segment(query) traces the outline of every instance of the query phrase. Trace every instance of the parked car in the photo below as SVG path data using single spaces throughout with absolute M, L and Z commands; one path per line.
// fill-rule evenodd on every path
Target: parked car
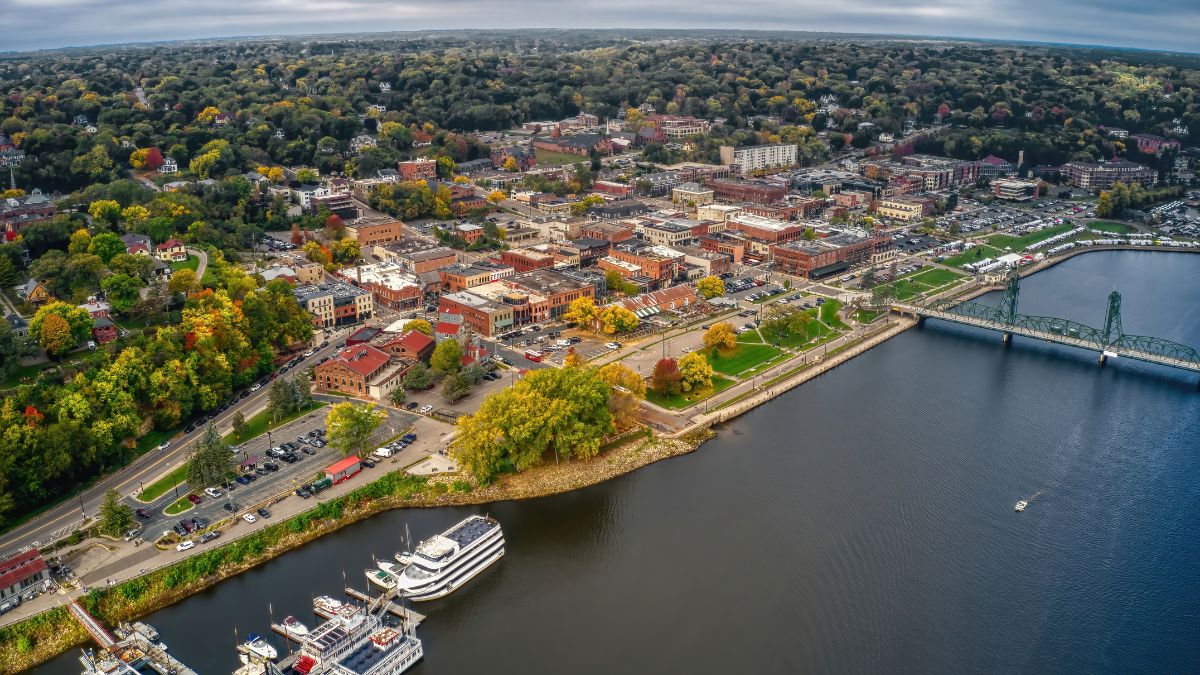
M 251 481 L 248 476 L 244 475 L 235 478 L 236 482 L 242 485 L 250 485 Z
M 213 487 L 208 487 L 210 488 L 205 488 L 204 492 L 209 496 L 213 498 L 218 498 L 224 495 L 223 494 L 222 491 Z
M 149 511 L 144 508 L 137 508 L 134 513 L 140 518 L 144 519 L 148 519 L 152 517 L 152 515 Z
M 251 392 L 255 392 L 259 391 L 262 387 L 262 384 L 258 383 L 255 383 L 250 389 Z
M 223 509 L 230 512 L 234 512 L 237 510 L 237 506 L 231 502 L 227 502 L 223 505 Z
M 375 463 L 368 459 L 363 459 L 360 461 L 360 465 L 365 468 L 375 468 Z
M 202 544 L 215 539 L 219 538 L 221 534 L 219 530 L 209 531 L 205 533 L 199 538 L 199 542 Z
M 302 487 L 295 491 L 296 496 L 298 496 L 304 499 L 308 499 L 311 495 L 311 494 L 306 488 Z
M 258 520 L 251 514 L 247 513 L 242 516 L 245 521 L 252 524 Z
M 427 414 L 433 410 L 433 405 L 427 404 L 420 408 L 420 412 L 423 414 Z
M 187 500 L 194 504 L 199 504 L 204 500 L 198 495 L 192 494 L 187 495 Z
M 163 451 L 167 449 L 171 446 L 171 441 L 166 441 L 159 445 L 155 448 L 159 451 Z
M 177 545 L 177 551 L 182 552 L 194 548 L 196 544 L 193 540 L 186 540 Z

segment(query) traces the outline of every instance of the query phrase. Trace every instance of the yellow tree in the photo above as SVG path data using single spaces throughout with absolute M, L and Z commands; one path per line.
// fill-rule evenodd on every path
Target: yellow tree
M 213 106 L 208 106 L 199 113 L 197 115 L 197 121 L 207 124 L 208 123 L 212 123 L 220 113 L 219 109 Z
M 129 159 L 130 166 L 135 169 L 141 170 L 146 168 L 146 162 L 149 152 L 149 148 L 144 148 L 142 149 L 137 149 L 132 152 Z
M 487 201 L 493 204 L 499 203 L 506 199 L 508 195 L 503 191 L 498 189 L 492 191 L 487 194 Z
M 603 332 L 610 335 L 620 333 L 626 333 L 635 330 L 639 324 L 639 319 L 633 312 L 620 305 L 612 305 L 600 311 L 598 318 Z
M 712 385 L 713 369 L 703 354 L 699 352 L 691 352 L 678 361 L 678 365 L 681 376 L 681 386 L 684 391 L 690 391 L 694 389 L 703 389 Z
M 504 161 L 503 165 L 503 169 L 509 172 L 517 172 L 519 168 L 515 159 L 515 158 L 510 156 Z
M 575 300 L 569 305 L 568 309 L 563 315 L 563 320 L 573 324 L 582 329 L 587 329 L 592 327 L 598 316 L 598 310 L 593 299 L 589 297 L 582 297 Z
M 710 350 L 716 349 L 728 351 L 734 349 L 737 343 L 736 334 L 732 325 L 727 322 L 720 322 L 711 326 L 705 333 L 703 339 L 705 349 Z
M 637 424 L 641 400 L 646 398 L 646 384 L 644 379 L 638 374 L 618 361 L 605 365 L 598 370 L 598 376 L 613 389 L 609 401 L 609 408 L 617 428 L 621 430 L 630 428 Z
M 37 336 L 39 344 L 50 356 L 57 357 L 75 347 L 77 343 L 68 322 L 62 317 L 56 314 L 49 314 L 42 322 Z
M 433 336 L 433 330 L 429 321 L 424 319 L 414 319 L 407 322 L 404 326 L 404 330 L 407 331 L 414 330 L 431 337 Z
M 696 285 L 698 291 L 703 298 L 708 299 L 724 295 L 725 289 L 723 280 L 719 277 L 710 275 L 699 280 Z
M 574 347 L 570 347 L 567 352 L 563 362 L 563 367 L 580 367 L 586 363 L 576 351 Z

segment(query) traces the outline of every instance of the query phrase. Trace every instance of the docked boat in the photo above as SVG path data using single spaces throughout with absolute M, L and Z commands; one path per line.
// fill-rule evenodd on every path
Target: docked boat
M 397 590 L 403 597 L 417 601 L 430 600 L 443 597 L 455 590 L 496 562 L 503 556 L 505 544 L 500 524 L 492 518 L 475 515 L 467 518 L 447 530 L 420 543 L 412 554 L 411 561 L 398 576 Z
M 269 660 L 274 660 L 278 655 L 277 650 L 262 637 L 254 633 L 250 633 L 247 640 L 242 646 L 243 650 L 247 653 Z
M 397 577 L 385 570 L 378 567 L 376 568 L 369 568 L 365 570 L 366 577 L 370 583 L 386 590 L 391 590 L 396 588 L 397 584 Z
M 293 616 L 288 616 L 280 624 L 273 624 L 272 628 L 287 637 L 297 641 L 309 634 L 309 628 L 299 621 Z
M 1015 507 L 1014 506 L 1016 512 L 1021 512 L 1025 510 L 1028 505 L 1028 501 L 1023 499 L 1016 502 Z
M 336 614 L 340 611 L 344 604 L 343 602 L 329 596 L 322 595 L 314 598 L 313 603 L 314 613 L 327 619 Z

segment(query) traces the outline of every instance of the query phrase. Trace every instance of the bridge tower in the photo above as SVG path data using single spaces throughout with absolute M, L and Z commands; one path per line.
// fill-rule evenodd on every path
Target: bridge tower
M 1018 268 L 1014 267 L 1009 270 L 1002 304 L 999 309 L 1001 323 L 1010 326 L 1014 324 L 1017 311 L 1020 283 L 1020 276 Z M 1003 341 L 1006 345 L 1011 342 L 1012 332 L 1004 331 L 1003 336 Z
M 1123 335 L 1123 330 L 1121 312 L 1121 296 L 1115 289 L 1108 295 L 1108 304 L 1102 337 L 1104 345 L 1098 362 L 1102 366 L 1106 364 L 1109 353 L 1108 347 L 1114 345 L 1120 341 Z

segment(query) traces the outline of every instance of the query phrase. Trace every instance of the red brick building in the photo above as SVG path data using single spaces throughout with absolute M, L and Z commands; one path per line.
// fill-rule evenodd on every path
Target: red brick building
M 435 342 L 433 338 L 415 330 L 410 330 L 398 336 L 379 344 L 379 348 L 394 357 L 423 361 L 427 362 L 435 347 Z
M 553 255 L 530 249 L 512 249 L 502 251 L 500 257 L 501 263 L 513 267 L 518 274 L 537 269 L 547 269 L 553 267 L 555 261 Z
M 723 179 L 709 179 L 704 182 L 705 187 L 712 189 L 716 198 L 728 201 L 745 202 L 768 204 L 778 202 L 784 199 L 788 191 L 786 187 L 772 184 L 761 181 L 742 181 Z
M 873 236 L 862 239 L 848 235 L 834 235 L 827 238 L 804 242 L 798 241 L 772 246 L 771 251 L 775 266 L 778 271 L 808 278 L 823 278 L 842 272 L 854 265 L 868 262 L 873 255 L 890 250 L 893 242 L 890 236 Z
M 437 175 L 437 161 L 428 159 L 414 159 L 416 160 L 402 161 L 398 163 L 398 171 L 402 179 L 408 181 L 432 179 L 436 179 Z

